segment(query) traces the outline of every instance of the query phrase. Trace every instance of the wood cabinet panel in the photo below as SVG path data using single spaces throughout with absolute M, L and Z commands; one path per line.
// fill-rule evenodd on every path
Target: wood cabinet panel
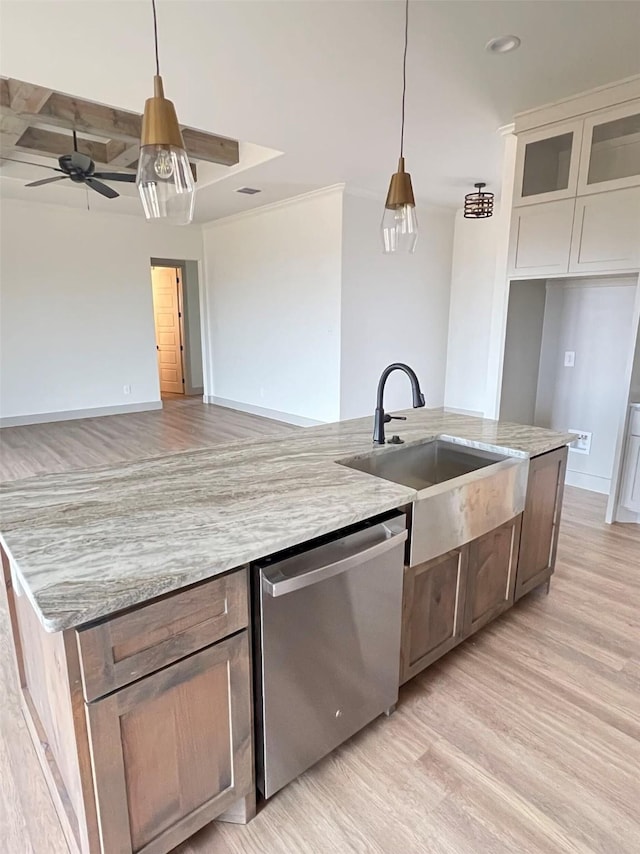
M 253 774 L 249 655 L 247 632 L 242 632 L 87 706 L 102 849 L 110 854 L 164 854 L 253 790 Z
M 565 200 L 514 208 L 512 214 L 509 249 L 508 271 L 510 276 L 539 276 L 563 274 L 568 272 L 575 203 L 575 198 Z
M 462 636 L 468 550 L 464 547 L 414 567 L 406 567 L 403 594 L 403 628 L 401 654 L 401 683 L 406 681 L 445 653 L 459 642 Z
M 522 523 L 522 530 L 516 582 L 515 596 L 516 600 L 549 578 L 554 570 L 568 451 L 567 446 L 531 459 L 525 507 Z
M 173 594 L 104 622 L 78 631 L 78 643 L 82 660 L 85 698 L 90 701 L 104 695 L 218 640 L 248 626 L 247 570 L 239 570 Z
M 468 636 L 493 619 L 513 604 L 521 524 L 521 516 L 516 518 L 472 542 L 469 547 L 464 635 Z
M 636 269 L 640 267 L 640 187 L 636 187 L 579 197 L 576 204 L 569 271 L 577 273 L 604 272 Z

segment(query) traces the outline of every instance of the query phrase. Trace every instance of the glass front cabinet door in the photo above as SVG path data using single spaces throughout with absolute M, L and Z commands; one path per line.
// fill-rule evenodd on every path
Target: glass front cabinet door
M 518 206 L 541 202 L 553 201 L 574 197 L 577 192 L 579 165 L 583 127 L 583 121 L 571 121 L 524 134 L 519 138 L 516 159 L 516 169 L 514 191 L 514 205 Z
M 595 116 L 585 118 L 578 184 L 578 196 L 603 191 L 620 189 L 640 185 L 640 100 L 635 100 L 606 111 L 601 111 Z

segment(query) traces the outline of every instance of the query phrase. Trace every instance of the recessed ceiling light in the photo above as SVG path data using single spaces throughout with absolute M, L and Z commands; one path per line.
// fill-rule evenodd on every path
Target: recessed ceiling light
M 485 49 L 491 53 L 506 53 L 517 49 L 521 44 L 521 39 L 515 35 L 505 35 L 493 38 L 486 44 Z
M 256 188 L 246 187 L 241 187 L 236 190 L 237 193 L 240 193 L 250 195 L 256 194 L 261 192 L 261 190 Z

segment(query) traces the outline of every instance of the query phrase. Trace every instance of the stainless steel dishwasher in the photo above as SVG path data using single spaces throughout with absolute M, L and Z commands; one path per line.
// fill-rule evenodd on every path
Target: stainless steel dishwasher
M 263 561 L 253 566 L 254 605 L 256 620 L 256 700 L 257 778 L 259 791 L 268 798 L 376 717 L 394 707 L 398 697 L 404 546 L 407 536 L 405 515 L 395 513 L 391 518 L 291 555 Z

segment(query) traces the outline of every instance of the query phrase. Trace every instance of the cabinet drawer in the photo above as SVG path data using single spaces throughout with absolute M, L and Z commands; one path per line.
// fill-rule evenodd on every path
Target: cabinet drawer
M 98 624 L 77 631 L 78 646 L 81 658 L 84 694 L 87 701 L 93 700 L 184 657 L 246 627 L 248 623 L 247 570 L 240 570 L 192 587 Z

